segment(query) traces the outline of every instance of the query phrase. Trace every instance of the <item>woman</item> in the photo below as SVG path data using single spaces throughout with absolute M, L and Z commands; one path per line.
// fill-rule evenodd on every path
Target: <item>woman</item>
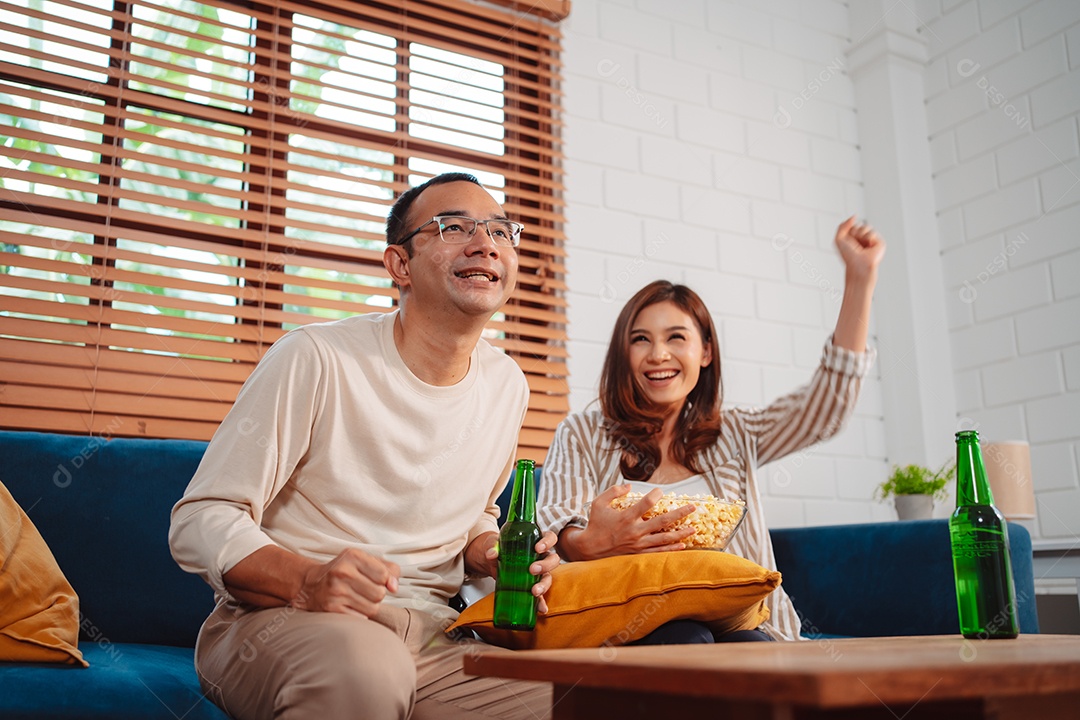
M 644 287 L 625 305 L 616 322 L 600 381 L 600 410 L 571 414 L 559 425 L 546 461 L 539 500 L 540 526 L 559 534 L 558 550 L 569 562 L 623 554 L 678 550 L 692 529 L 662 530 L 694 510 L 689 505 L 647 520 L 641 516 L 666 492 L 707 493 L 728 501 L 745 500 L 748 514 L 727 550 L 773 570 L 775 563 L 755 475 L 758 467 L 834 435 L 853 410 L 862 380 L 875 358 L 866 347 L 872 295 L 885 244 L 873 228 L 851 218 L 841 223 L 834 238 L 845 267 L 845 291 L 836 327 L 810 384 L 758 410 L 721 410 L 722 386 L 715 326 L 702 300 L 690 289 L 661 280 Z M 717 640 L 798 639 L 800 621 L 782 586 L 769 596 L 770 620 L 759 629 Z M 703 626 L 683 623 L 658 629 L 646 642 L 712 642 Z M 650 491 L 631 511 L 612 510 L 611 501 L 633 490 Z

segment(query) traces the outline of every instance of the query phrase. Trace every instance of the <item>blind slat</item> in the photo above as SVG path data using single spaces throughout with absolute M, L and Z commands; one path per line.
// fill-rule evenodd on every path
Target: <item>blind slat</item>
M 130 375 L 144 375 L 157 378 L 165 376 L 211 382 L 242 384 L 255 366 L 254 362 L 224 362 L 191 358 L 178 363 L 175 357 L 141 354 L 92 346 L 68 345 L 0 337 L 0 359 L 11 360 L 33 365 L 47 365 L 88 370 L 95 368 L 120 372 Z
M 105 415 L 90 412 L 18 407 L 7 407 L 4 412 L 6 419 L 3 426 L 19 429 L 93 435 L 107 437 L 137 437 L 172 438 L 207 441 L 212 437 L 220 421 L 202 422 L 172 418 L 166 419 L 124 414 Z M 0 399 L 0 408 L 5 405 Z
M 258 342 L 265 338 L 263 329 L 251 324 L 232 324 L 164 315 L 147 316 L 143 313 L 99 306 L 82 305 L 71 303 L 64 303 L 65 318 L 78 322 L 118 325 L 144 329 L 155 338 L 151 330 L 167 330 L 179 334 L 187 334 L 198 340 L 204 337 L 224 337 L 220 342 L 234 339 L 239 341 Z M 10 312 L 41 316 L 51 312 L 56 302 L 26 298 L 10 298 L 6 305 Z
M 527 427 L 539 429 L 554 430 L 563 419 L 563 415 L 559 413 L 545 412 L 534 410 L 528 410 L 523 424 Z
M 141 396 L 164 397 L 158 391 L 162 385 L 158 376 L 97 369 L 56 366 L 34 367 L 26 364 L 0 359 L 0 373 L 6 378 L 6 382 L 29 386 L 71 389 L 85 391 L 102 390 L 114 393 L 136 394 Z M 195 379 L 171 378 L 167 386 L 173 397 L 227 403 L 234 401 L 241 384 Z

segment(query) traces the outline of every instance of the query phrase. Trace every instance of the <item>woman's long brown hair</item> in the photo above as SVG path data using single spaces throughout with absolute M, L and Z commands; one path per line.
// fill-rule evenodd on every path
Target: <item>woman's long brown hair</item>
M 639 386 L 629 360 L 630 330 L 639 313 L 646 307 L 669 300 L 695 320 L 705 346 L 712 347 L 712 362 L 702 369 L 697 383 L 686 399 L 676 424 L 671 451 L 674 460 L 696 473 L 704 471 L 698 464 L 699 454 L 716 441 L 720 431 L 720 408 L 722 400 L 722 384 L 719 352 L 714 324 L 706 306 L 699 296 L 688 287 L 661 280 L 649 284 L 636 293 L 623 308 L 616 322 L 603 367 L 600 383 L 599 399 L 608 434 L 614 442 L 614 449 L 621 451 L 620 466 L 623 477 L 629 480 L 648 480 L 663 459 L 657 438 L 664 422 L 664 409 L 656 406 L 647 399 Z

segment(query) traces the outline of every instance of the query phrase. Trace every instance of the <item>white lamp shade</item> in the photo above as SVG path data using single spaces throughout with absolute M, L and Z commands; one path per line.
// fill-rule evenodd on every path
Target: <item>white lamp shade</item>
M 996 506 L 1008 520 L 1035 518 L 1035 498 L 1031 474 L 1030 445 L 1024 441 L 984 442 L 982 449 L 988 479 Z

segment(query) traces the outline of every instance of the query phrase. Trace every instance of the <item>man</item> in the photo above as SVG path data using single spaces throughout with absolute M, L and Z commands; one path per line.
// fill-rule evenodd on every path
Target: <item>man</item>
M 520 225 L 508 220 L 493 197 L 470 174 L 443 174 L 401 195 L 388 216 L 384 264 L 401 294 L 400 309 L 298 328 L 278 340 L 255 369 L 215 435 L 186 493 L 173 509 L 169 541 L 181 568 L 200 575 L 214 588 L 219 604 L 200 632 L 195 662 L 203 688 L 226 711 L 239 718 L 417 718 L 544 717 L 551 708 L 551 686 L 463 676 L 461 659 L 476 644 L 448 639 L 442 631 L 454 614 L 446 605 L 465 575 L 495 575 L 498 508 L 493 503 L 510 474 L 529 389 L 517 364 L 480 339 L 485 324 L 508 298 L 516 282 Z M 542 596 L 558 561 L 549 532 L 536 547 L 545 557 L 530 569 L 541 577 L 533 592 Z

